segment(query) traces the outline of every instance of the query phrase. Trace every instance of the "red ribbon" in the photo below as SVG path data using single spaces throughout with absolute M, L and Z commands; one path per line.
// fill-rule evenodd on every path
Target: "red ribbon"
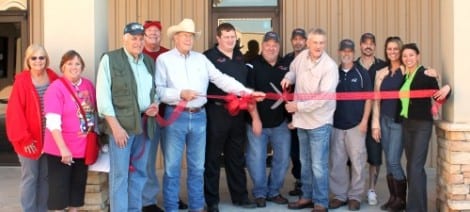
M 287 93 L 285 90 L 282 94 L 276 93 L 266 93 L 264 99 L 275 100 L 283 99 L 285 101 L 291 101 L 295 99 L 296 101 L 319 100 L 365 100 L 370 99 L 374 100 L 383 99 L 416 98 L 427 98 L 432 97 L 437 90 L 435 89 L 429 89 L 427 90 L 399 91 L 384 91 L 348 92 L 326 93 L 302 94 L 297 94 Z M 255 102 L 255 97 L 251 95 L 243 95 L 239 97 L 233 94 L 226 95 L 207 95 L 202 97 L 213 99 L 217 99 L 226 101 L 225 107 L 228 111 L 230 115 L 235 116 L 242 110 L 247 110 L 250 104 Z M 162 126 L 167 126 L 174 122 L 180 115 L 187 103 L 184 101 L 180 101 L 168 120 L 166 120 L 162 117 L 158 115 L 155 118 L 158 123 Z M 436 115 L 445 100 L 443 101 L 436 101 L 431 108 L 432 115 Z

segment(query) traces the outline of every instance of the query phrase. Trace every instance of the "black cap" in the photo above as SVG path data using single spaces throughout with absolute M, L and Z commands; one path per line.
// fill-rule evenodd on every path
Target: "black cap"
M 305 39 L 307 39 L 305 30 L 301 28 L 297 28 L 292 31 L 291 39 L 294 39 L 295 36 L 300 36 Z
M 355 46 L 353 41 L 349 39 L 344 39 L 340 42 L 339 49 L 341 51 L 342 51 L 349 48 L 350 49 L 353 51 Z
M 144 27 L 140 24 L 136 22 L 131 22 L 126 25 L 124 29 L 124 34 L 128 33 L 132 35 L 136 35 L 140 34 L 143 35 L 144 33 Z
M 370 39 L 375 45 L 376 41 L 374 34 L 373 34 L 369 32 L 366 33 L 362 34 L 361 39 L 360 37 L 360 42 L 362 43 L 366 42 L 366 40 Z
M 270 41 L 268 40 L 273 40 L 278 43 L 280 43 L 280 38 L 278 34 L 275 32 L 271 31 L 269 32 L 268 32 L 265 34 L 263 38 L 263 42 Z

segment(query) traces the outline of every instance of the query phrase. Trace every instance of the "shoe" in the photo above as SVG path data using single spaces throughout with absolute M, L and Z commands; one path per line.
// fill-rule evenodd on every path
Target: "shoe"
M 178 201 L 178 209 L 183 210 L 188 209 L 188 205 L 185 203 L 180 199 Z
M 300 199 L 294 202 L 292 202 L 288 203 L 288 209 L 296 210 L 301 209 L 308 208 L 312 208 L 314 207 L 314 203 L 310 200 L 308 199 L 304 199 L 300 198 Z
M 209 206 L 208 205 L 207 212 L 219 212 L 219 209 L 217 204 Z
M 288 200 L 280 194 L 277 195 L 273 197 L 269 197 L 265 200 L 269 201 L 279 204 L 287 204 L 288 202 Z
M 254 202 L 248 199 L 246 199 L 240 202 L 233 202 L 233 204 L 238 206 L 242 208 L 248 209 L 252 209 L 257 207 L 257 203 Z
M 260 198 L 256 198 L 255 201 L 256 205 L 258 208 L 262 208 L 266 207 L 266 199 L 262 197 L 258 197 Z
M 151 204 L 153 205 L 144 206 L 142 209 L 142 212 L 163 212 L 164 210 L 159 207 L 155 204 Z
M 329 203 L 329 209 L 336 209 L 347 204 L 345 201 L 343 201 L 336 199 L 332 199 Z
M 351 211 L 356 211 L 360 210 L 360 202 L 356 200 L 352 199 L 350 200 L 348 200 L 348 209 Z
M 294 182 L 294 189 L 290 191 L 289 190 L 289 195 L 292 196 L 301 196 L 302 194 L 301 186 L 301 182 L 299 180 L 296 180 L 295 184 Z
M 328 208 L 326 208 L 320 205 L 315 205 L 315 207 L 310 211 L 313 212 L 327 212 L 328 210 Z
M 368 204 L 372 206 L 375 205 L 377 205 L 377 195 L 375 191 L 371 189 L 369 189 L 367 196 L 368 200 Z

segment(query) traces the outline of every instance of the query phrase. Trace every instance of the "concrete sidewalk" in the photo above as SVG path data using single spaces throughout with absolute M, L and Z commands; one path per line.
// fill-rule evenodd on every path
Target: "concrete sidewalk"
M 0 212 L 17 212 L 21 211 L 19 197 L 20 167 L 0 167 Z M 388 191 L 386 187 L 385 175 L 383 169 L 380 175 L 377 189 L 377 193 L 379 197 L 379 204 L 375 206 L 369 206 L 365 198 L 361 205 L 361 211 L 368 212 L 375 212 L 380 211 L 380 205 L 386 201 L 388 197 Z M 221 211 L 234 212 L 239 212 L 243 210 L 231 204 L 229 193 L 225 181 L 225 173 L 222 169 L 221 184 L 220 183 L 221 194 L 221 203 L 219 207 Z M 430 212 L 435 211 L 436 185 L 436 173 L 435 169 L 427 169 L 428 179 L 428 208 Z M 245 210 L 245 211 L 268 212 L 275 212 L 288 211 L 287 206 L 285 205 L 279 205 L 269 202 L 268 202 L 266 208 L 250 210 Z M 294 182 L 292 175 L 288 172 L 285 183 L 281 193 L 291 201 L 295 201 L 298 197 L 292 197 L 288 196 L 288 191 L 292 189 Z M 181 196 L 186 202 L 186 183 L 183 183 L 183 179 L 186 179 L 185 172 L 183 172 L 182 181 L 181 185 L 182 189 Z M 346 206 L 332 211 L 342 212 L 340 211 L 348 211 Z M 161 203 L 162 201 L 161 192 L 157 200 Z M 162 171 L 161 168 L 158 172 L 160 177 L 162 176 Z M 248 180 L 250 189 L 252 187 L 250 178 Z M 297 210 L 300 211 L 311 211 L 306 209 L 304 210 Z

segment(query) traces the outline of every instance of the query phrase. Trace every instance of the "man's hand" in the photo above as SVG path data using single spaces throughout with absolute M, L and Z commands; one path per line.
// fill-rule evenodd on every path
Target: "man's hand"
M 289 122 L 287 126 L 289 130 L 293 130 L 297 128 L 293 125 L 293 122 Z
M 263 101 L 266 95 L 264 92 L 256 91 L 255 91 L 251 94 L 252 96 L 253 97 L 254 97 L 257 102 Z
M 187 89 L 183 89 L 185 90 L 182 90 L 180 94 L 180 98 L 186 101 L 190 101 L 196 98 L 198 94 L 198 92 L 193 90 Z
M 253 119 L 252 122 L 252 130 L 254 135 L 256 136 L 260 136 L 262 132 L 262 121 L 261 123 L 260 119 Z
M 293 83 L 289 82 L 291 81 L 285 78 L 283 78 L 280 84 L 281 84 L 282 89 L 287 89 L 290 85 L 291 84 Z
M 157 115 L 158 114 L 158 110 L 159 108 L 157 103 L 153 103 L 146 109 L 145 114 L 148 116 L 153 117 Z
M 120 148 L 123 148 L 127 146 L 127 142 L 129 137 L 126 131 L 119 125 L 120 126 L 115 126 L 110 129 L 112 129 L 112 133 L 115 140 L 116 145 Z
M 296 102 L 292 101 L 288 102 L 285 105 L 285 109 L 286 109 L 288 113 L 294 113 L 298 111 L 297 104 Z
M 367 121 L 361 121 L 358 126 L 360 132 L 364 134 L 367 133 Z
M 381 135 L 381 130 L 378 128 L 373 128 L 372 131 L 372 136 L 376 143 L 380 143 Z

